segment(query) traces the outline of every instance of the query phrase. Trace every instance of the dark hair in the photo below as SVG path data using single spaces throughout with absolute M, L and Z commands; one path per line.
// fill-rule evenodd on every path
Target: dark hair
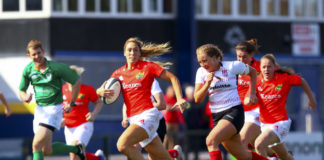
M 197 55 L 202 53 L 206 53 L 207 55 L 211 57 L 216 56 L 217 59 L 218 57 L 221 62 L 223 58 L 223 54 L 222 52 L 219 48 L 219 47 L 213 44 L 206 44 L 204 45 L 203 45 L 199 47 L 196 49 L 196 53 Z
M 257 43 L 257 39 L 252 39 L 245 41 L 241 41 L 240 43 L 236 45 L 235 49 L 238 50 L 245 52 L 249 53 L 247 54 L 257 53 L 258 51 L 259 45 Z
M 273 54 L 268 54 L 264 55 L 261 59 L 261 60 L 263 59 L 267 59 L 269 60 L 274 64 L 277 69 L 276 68 L 275 72 L 280 73 L 286 73 L 290 75 L 295 74 L 295 73 L 294 69 L 285 67 L 279 67 L 281 66 L 277 63 L 275 58 Z

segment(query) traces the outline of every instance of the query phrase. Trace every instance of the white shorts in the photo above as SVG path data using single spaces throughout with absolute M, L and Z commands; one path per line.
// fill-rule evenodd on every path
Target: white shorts
M 279 121 L 278 122 L 271 124 L 267 124 L 261 123 L 261 131 L 263 132 L 268 129 L 269 129 L 277 135 L 280 140 L 280 142 L 284 142 L 284 139 L 287 135 L 290 129 L 291 123 L 291 119 L 287 119 L 289 120 Z
M 36 133 L 37 132 L 39 128 L 39 124 L 42 123 L 53 127 L 58 130 L 60 129 L 62 118 L 63 120 L 63 111 L 62 109 L 63 105 L 61 104 L 57 104 L 59 105 L 45 106 L 36 106 L 34 113 L 33 128 L 34 133 Z
M 149 138 L 146 139 L 140 142 L 141 147 L 145 147 L 147 145 L 158 135 L 156 131 L 157 131 L 159 125 L 160 117 L 160 111 L 158 111 L 158 109 L 154 107 L 154 108 L 147 110 L 140 114 L 130 117 L 129 118 L 129 123 L 131 124 L 135 124 L 145 129 L 149 137 Z
M 84 144 L 86 147 L 90 140 L 94 130 L 94 127 L 93 122 L 86 122 L 80 125 L 75 127 L 69 128 L 65 126 L 64 132 L 65 136 L 66 143 L 69 145 L 70 145 L 74 144 L 71 142 L 75 141 L 79 141 L 77 142 Z
M 255 109 L 248 111 L 246 111 L 244 112 L 245 116 L 245 122 L 248 122 L 253 123 L 259 126 L 260 126 L 260 115 L 259 108 L 255 108 Z

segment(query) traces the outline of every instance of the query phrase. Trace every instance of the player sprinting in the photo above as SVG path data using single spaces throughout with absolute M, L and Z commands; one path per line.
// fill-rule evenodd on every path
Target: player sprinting
M 255 94 L 256 90 L 255 86 L 256 84 L 256 71 L 251 67 L 239 61 L 222 61 L 223 56 L 221 50 L 216 46 L 212 44 L 205 44 L 196 49 L 197 59 L 201 67 L 197 71 L 196 76 L 195 93 L 194 95 L 196 103 L 200 103 L 208 94 L 209 98 L 211 112 L 213 117 L 214 127 L 206 138 L 206 143 L 211 160 L 221 160 L 222 158 L 221 152 L 219 148 L 219 144 L 222 143 L 225 148 L 235 157 L 239 159 L 254 160 L 265 160 L 266 158 L 252 151 L 249 152 L 242 144 L 239 133 L 244 123 L 244 111 L 237 90 L 237 80 L 236 76 L 242 74 L 249 75 L 251 80 L 251 88 L 249 91 L 249 103 L 255 104 L 257 102 L 257 98 Z
M 69 145 L 73 145 L 82 144 L 84 151 L 86 154 L 86 160 L 101 160 L 105 159 L 103 155 L 98 156 L 89 152 L 85 152 L 85 148 L 89 142 L 92 136 L 94 129 L 94 121 L 96 117 L 102 109 L 103 103 L 99 98 L 94 88 L 91 86 L 85 84 L 81 84 L 79 93 L 75 102 L 75 105 L 69 113 L 64 113 L 63 118 L 64 116 L 63 123 L 65 126 L 64 131 L 66 143 Z M 71 100 L 72 92 L 72 84 L 68 83 L 63 85 L 62 89 L 63 95 L 63 103 L 64 105 L 68 104 Z M 84 72 L 84 68 L 73 65 L 69 67 L 76 72 L 80 76 Z M 74 153 L 70 153 L 70 160 L 77 160 L 80 158 Z M 91 113 L 89 110 L 89 104 L 90 100 L 94 105 L 94 109 Z
M 301 86 L 305 92 L 309 99 L 309 107 L 315 111 L 316 101 L 313 95 L 309 86 L 305 80 L 299 76 L 293 73 L 292 70 L 281 68 L 277 64 L 275 58 L 272 54 L 266 54 L 260 59 L 261 65 L 261 73 L 258 77 L 257 82 L 257 95 L 259 99 L 260 109 L 260 113 L 261 129 L 262 133 L 256 138 L 255 144 L 257 152 L 266 157 L 268 146 L 276 143 L 280 143 L 280 144 L 271 148 L 273 150 L 274 150 L 279 157 L 284 160 L 292 160 L 293 158 L 287 151 L 286 147 L 282 143 L 287 135 L 291 124 L 291 120 L 288 116 L 285 108 L 287 97 L 292 86 Z
M 156 131 L 158 127 L 160 111 L 154 107 L 151 101 L 151 88 L 154 78 L 158 77 L 164 80 L 171 82 L 176 92 L 177 102 L 174 107 L 178 107 L 183 111 L 187 105 L 187 103 L 183 98 L 180 84 L 177 77 L 171 73 L 163 69 L 162 67 L 155 63 L 141 60 L 144 58 L 163 54 L 170 51 L 168 44 L 160 44 L 144 43 L 137 38 L 129 38 L 124 45 L 124 53 L 127 63 L 123 66 L 115 71 L 111 76 L 120 80 L 122 84 L 122 90 L 123 96 L 127 109 L 127 115 L 130 125 L 122 134 L 119 138 L 117 144 L 117 149 L 129 158 L 133 160 L 145 160 L 141 153 L 134 146 L 135 144 L 140 143 L 148 153 L 152 159 L 159 160 L 170 160 L 171 157 L 163 146 L 161 141 L 157 135 Z M 103 87 L 105 83 L 97 90 L 97 94 L 101 96 L 108 97 L 114 94 L 113 90 L 105 89 Z
M 32 100 L 31 94 L 27 94 L 26 91 L 31 83 L 34 89 L 37 106 L 36 106 L 34 114 L 33 127 L 34 135 L 32 147 L 33 153 L 33 160 L 43 160 L 44 156 L 64 154 L 72 152 L 78 155 L 81 160 L 86 159 L 81 145 L 69 145 L 59 142 L 52 142 L 52 136 L 54 131 L 60 129 L 61 123 L 63 116 L 63 112 L 70 112 L 76 100 L 80 87 L 81 82 L 78 75 L 65 64 L 47 60 L 44 56 L 45 52 L 40 41 L 32 40 L 27 44 L 27 56 L 33 61 L 24 68 L 19 88 L 19 96 L 23 102 L 28 103 Z M 62 103 L 63 100 L 61 91 L 63 80 L 72 84 L 72 94 L 70 103 L 63 106 Z

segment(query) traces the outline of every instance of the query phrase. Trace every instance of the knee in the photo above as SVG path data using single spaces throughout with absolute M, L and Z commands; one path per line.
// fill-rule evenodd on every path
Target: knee
M 209 146 L 216 146 L 220 143 L 218 142 L 217 142 L 215 138 L 210 136 L 207 136 L 206 141 L 206 145 Z
M 33 141 L 32 148 L 33 148 L 33 152 L 37 152 L 41 151 L 42 147 L 43 147 L 39 141 Z
M 124 153 L 127 151 L 127 147 L 126 144 L 123 143 L 119 141 L 117 143 L 117 148 L 119 152 Z
M 265 146 L 261 143 L 263 142 L 257 141 L 255 143 L 255 148 L 258 153 L 261 153 L 265 148 Z
M 47 150 L 43 150 L 43 152 L 44 156 L 48 156 L 52 155 L 52 150 L 46 149 Z

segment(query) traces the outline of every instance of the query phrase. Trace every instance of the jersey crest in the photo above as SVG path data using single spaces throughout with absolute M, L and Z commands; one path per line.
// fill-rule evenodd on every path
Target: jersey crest
M 143 78 L 145 73 L 144 72 L 140 72 L 136 75 L 136 79 L 142 79 Z
M 78 96 L 78 99 L 83 99 L 85 95 L 82 93 L 81 92 Z
M 282 89 L 283 84 L 278 84 L 275 88 L 276 91 L 278 91 Z

